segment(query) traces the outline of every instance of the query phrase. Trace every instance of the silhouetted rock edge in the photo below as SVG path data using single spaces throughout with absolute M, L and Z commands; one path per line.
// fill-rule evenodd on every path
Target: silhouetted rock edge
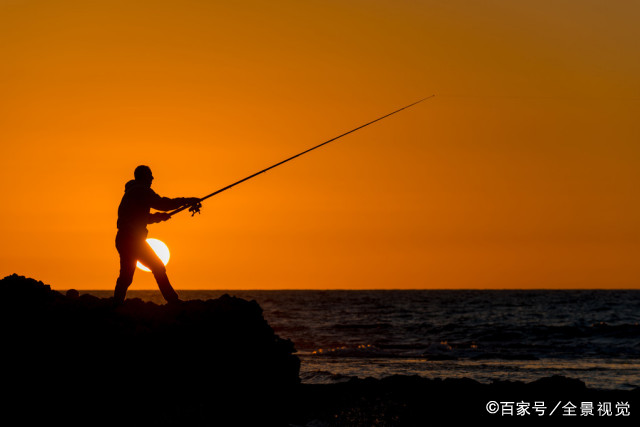
M 487 401 L 591 401 L 630 402 L 633 419 L 638 420 L 640 389 L 629 391 L 588 389 L 582 381 L 564 377 L 551 377 L 528 383 L 501 380 L 488 385 L 469 379 L 428 379 L 416 376 L 393 376 L 381 379 L 355 378 L 343 383 L 322 385 L 300 384 L 298 359 L 292 342 L 277 336 L 265 320 L 258 303 L 226 295 L 207 301 L 188 301 L 178 306 L 159 305 L 134 298 L 114 307 L 113 301 L 71 291 L 63 295 L 41 282 L 13 274 L 0 280 L 0 320 L 3 345 L 3 387 L 10 397 L 2 401 L 2 414 L 18 414 L 25 423 L 58 421 L 88 425 L 314 425 L 368 426 L 373 425 L 432 425 L 439 422 L 486 419 L 495 422 L 514 422 L 514 418 L 501 418 L 486 412 Z

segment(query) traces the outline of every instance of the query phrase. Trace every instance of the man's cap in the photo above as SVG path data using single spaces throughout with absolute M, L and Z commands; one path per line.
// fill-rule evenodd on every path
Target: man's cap
M 153 176 L 150 168 L 145 165 L 141 165 L 136 167 L 134 171 L 134 175 L 135 179 L 147 179 Z

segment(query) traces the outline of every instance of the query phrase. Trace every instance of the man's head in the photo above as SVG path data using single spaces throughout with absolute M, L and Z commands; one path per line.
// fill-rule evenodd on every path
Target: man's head
M 135 168 L 134 174 L 135 180 L 143 183 L 150 186 L 154 178 L 153 177 L 151 170 L 147 165 L 141 165 Z

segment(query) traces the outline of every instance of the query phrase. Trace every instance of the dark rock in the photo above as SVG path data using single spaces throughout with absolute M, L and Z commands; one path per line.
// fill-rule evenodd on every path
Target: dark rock
M 67 298 L 71 299 L 75 299 L 79 298 L 79 292 L 75 289 L 69 289 L 65 294 Z
M 528 383 L 513 381 L 497 381 L 487 384 L 468 379 L 429 379 L 416 376 L 393 376 L 381 379 L 357 378 L 334 384 L 299 384 L 299 360 L 291 341 L 278 337 L 264 319 L 258 303 L 225 295 L 215 300 L 185 302 L 175 305 L 159 305 L 133 298 L 116 307 L 111 299 L 103 299 L 88 295 L 62 295 L 41 282 L 14 275 L 0 281 L 1 386 L 4 396 L 0 402 L 0 412 L 4 419 L 17 419 L 20 425 L 49 425 L 222 426 L 269 425 L 342 426 L 401 426 L 456 425 L 466 422 L 512 425 L 530 421 L 540 425 L 551 418 L 504 416 L 487 413 L 487 402 L 525 402 L 544 401 L 549 407 L 559 402 L 594 402 L 629 403 L 632 417 L 575 417 L 580 426 L 594 421 L 603 426 L 624 421 L 635 426 L 640 415 L 640 388 L 630 391 L 589 389 L 579 380 L 556 376 Z M 552 421 L 570 422 L 558 411 Z
M 3 388 L 11 390 L 12 398 L 4 402 L 9 410 L 21 412 L 23 425 L 35 417 L 65 422 L 85 420 L 92 426 L 100 418 L 107 424 L 162 425 L 218 424 L 227 419 L 239 424 L 255 418 L 270 423 L 280 422 L 292 393 L 299 384 L 299 362 L 292 342 L 277 336 L 265 320 L 258 303 L 225 295 L 217 299 L 204 301 L 187 301 L 175 306 L 159 305 L 133 298 L 116 307 L 112 300 L 68 292 L 62 295 L 41 282 L 15 275 L 0 280 L 0 333 L 2 337 L 3 369 Z
M 429 379 L 416 376 L 393 376 L 377 380 L 370 378 L 361 379 L 355 378 L 343 383 L 323 385 L 303 384 L 298 395 L 299 402 L 294 418 L 297 425 L 311 424 L 333 426 L 439 426 L 489 423 L 493 425 L 543 425 L 550 422 L 554 425 L 575 422 L 579 425 L 637 425 L 640 412 L 636 408 L 640 408 L 640 388 L 630 391 L 589 389 L 579 380 L 558 376 L 543 379 L 529 383 L 514 381 L 497 381 L 490 384 L 481 383 L 467 378 L 453 379 Z M 487 405 L 489 401 L 500 402 L 510 402 L 515 408 L 516 402 L 534 403 L 543 401 L 546 406 L 544 416 L 538 416 L 531 408 L 528 415 L 508 415 L 487 412 Z M 563 407 L 568 401 L 580 408 L 581 402 L 592 402 L 596 414 L 591 417 L 565 417 Z M 597 407 L 599 402 L 611 402 L 614 413 L 610 416 L 598 416 Z M 615 416 L 615 406 L 619 403 L 629 403 L 630 416 Z M 562 402 L 558 410 L 551 414 L 554 407 L 558 402 Z

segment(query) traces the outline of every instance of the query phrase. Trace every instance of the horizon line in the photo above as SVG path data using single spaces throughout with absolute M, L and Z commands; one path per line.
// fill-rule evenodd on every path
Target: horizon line
M 617 291 L 640 291 L 640 287 L 636 288 L 365 288 L 361 289 L 353 288 L 291 288 L 271 289 L 257 288 L 235 289 L 178 289 L 177 291 L 277 291 L 592 291 L 596 290 Z M 59 292 L 74 289 L 80 292 L 100 292 L 113 291 L 113 289 L 85 289 L 69 288 L 61 290 L 51 288 Z M 158 289 L 128 289 L 132 292 L 142 291 L 161 292 Z

